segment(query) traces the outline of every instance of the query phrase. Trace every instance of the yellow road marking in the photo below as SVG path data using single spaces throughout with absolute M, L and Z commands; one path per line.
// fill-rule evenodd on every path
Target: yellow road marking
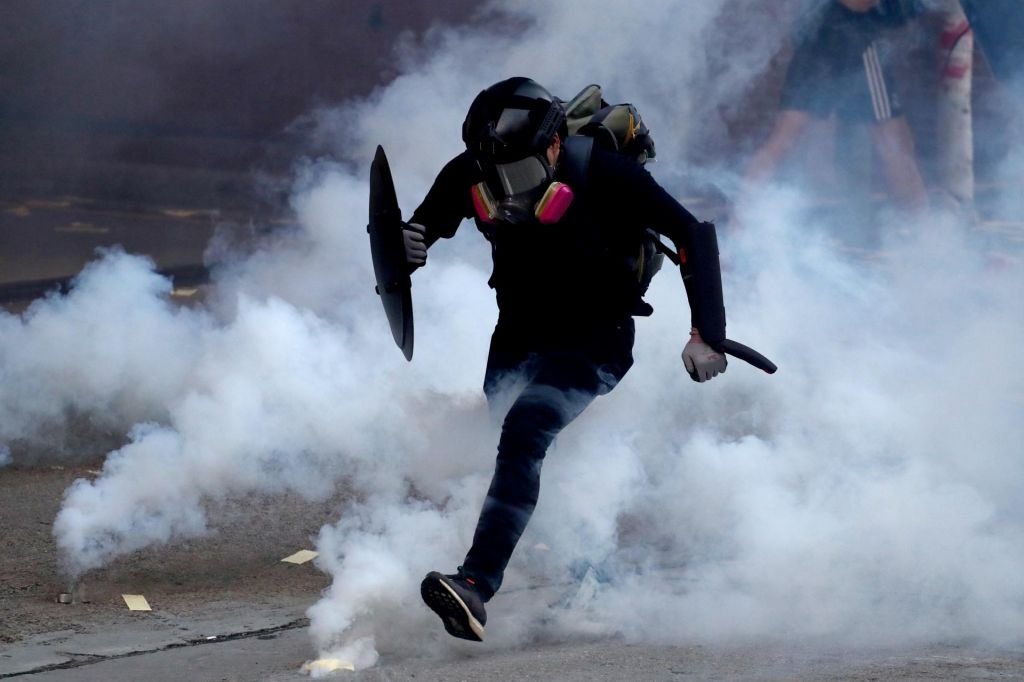
M 150 611 L 152 610 L 146 598 L 142 595 L 135 595 L 123 594 L 122 597 L 130 610 L 135 611 Z
M 309 550 L 301 550 L 281 560 L 283 562 L 298 564 L 302 564 L 307 562 L 318 556 L 317 552 Z
M 26 201 L 27 206 L 42 208 L 66 208 L 71 206 L 73 202 L 66 200 L 41 200 L 35 199 Z
M 60 226 L 53 229 L 57 232 L 64 233 L 93 234 L 107 234 L 110 228 L 104 227 L 99 227 L 91 223 L 75 221 L 66 226 Z
M 169 208 L 167 209 L 162 209 L 161 213 L 169 217 L 187 219 L 201 217 L 211 217 L 219 214 L 215 209 L 179 209 Z

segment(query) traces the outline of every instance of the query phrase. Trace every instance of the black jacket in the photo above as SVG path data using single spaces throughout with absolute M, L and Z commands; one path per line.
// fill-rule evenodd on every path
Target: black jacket
M 490 284 L 496 291 L 500 323 L 526 331 L 580 331 L 617 324 L 629 316 L 640 296 L 638 282 L 632 270 L 643 240 L 644 228 L 649 227 L 672 240 L 679 247 L 686 247 L 688 229 L 697 219 L 662 188 L 644 168 L 625 156 L 595 147 L 592 152 L 586 185 L 581 191 L 576 187 L 573 203 L 557 225 L 493 226 L 477 221 L 477 225 L 491 243 L 494 266 Z M 470 190 L 480 179 L 479 169 L 468 153 L 462 153 L 444 166 L 421 205 L 416 209 L 409 221 L 425 225 L 427 245 L 454 235 L 463 218 L 475 218 Z M 556 179 L 565 180 L 561 163 L 556 171 Z

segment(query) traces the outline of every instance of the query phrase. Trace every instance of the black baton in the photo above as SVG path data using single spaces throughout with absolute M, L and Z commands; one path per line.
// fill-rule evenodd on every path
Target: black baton
M 720 351 L 744 361 L 759 369 L 769 374 L 775 373 L 777 369 L 776 365 L 764 356 L 755 350 L 743 344 L 729 339 L 724 339 L 720 345 Z

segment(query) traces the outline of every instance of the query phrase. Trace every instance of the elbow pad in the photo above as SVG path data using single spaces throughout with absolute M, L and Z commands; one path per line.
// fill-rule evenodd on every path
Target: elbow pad
M 719 254 L 715 225 L 709 222 L 693 223 L 688 230 L 687 246 L 679 249 L 680 267 L 691 311 L 691 322 L 706 343 L 717 350 L 726 337 L 726 324 Z

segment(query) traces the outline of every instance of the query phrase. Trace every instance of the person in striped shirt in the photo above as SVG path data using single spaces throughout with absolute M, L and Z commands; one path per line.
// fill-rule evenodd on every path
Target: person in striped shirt
M 927 208 L 928 196 L 915 159 L 913 136 L 903 114 L 891 74 L 880 57 L 879 37 L 886 28 L 906 21 L 911 12 L 899 8 L 903 4 L 876 0 L 815 0 L 804 16 L 782 90 L 781 111 L 767 140 L 748 163 L 744 178 L 748 189 L 770 180 L 788 153 L 800 142 L 812 122 L 830 119 L 834 113 L 842 123 L 871 123 L 871 135 L 891 197 L 898 207 L 909 210 Z

